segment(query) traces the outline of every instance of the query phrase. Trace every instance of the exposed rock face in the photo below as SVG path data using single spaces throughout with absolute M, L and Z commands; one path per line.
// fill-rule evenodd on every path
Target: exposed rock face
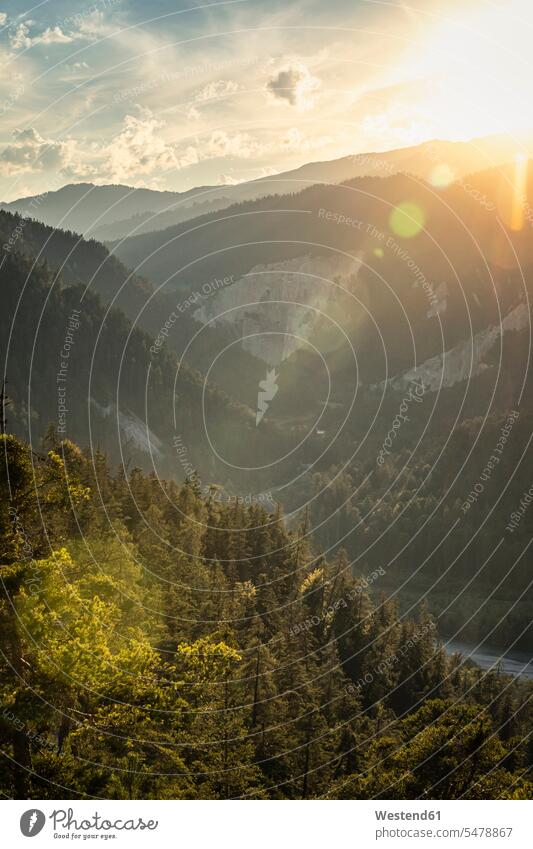
M 232 285 L 213 294 L 194 313 L 195 318 L 205 324 L 209 322 L 228 324 L 234 330 L 236 338 L 240 338 L 244 349 L 271 365 L 279 364 L 297 349 L 305 345 L 322 316 L 343 292 L 338 285 L 340 280 L 345 281 L 356 275 L 360 265 L 360 261 L 340 253 L 329 256 L 314 257 L 306 256 L 270 265 L 258 265 Z
M 158 459 L 163 456 L 162 450 L 163 446 L 162 442 L 148 426 L 146 422 L 144 422 L 136 415 L 130 411 L 126 413 L 119 410 L 114 403 L 109 402 L 105 407 L 92 398 L 89 399 L 101 417 L 106 418 L 111 416 L 115 417 L 117 428 L 117 432 L 121 440 L 126 440 L 130 439 L 135 447 L 139 450 Z
M 528 327 L 530 320 L 529 311 L 526 303 L 520 303 L 503 318 L 500 325 L 493 325 L 475 334 L 472 338 L 463 341 L 443 354 L 440 354 L 429 359 L 398 377 L 390 379 L 389 384 L 396 390 L 404 390 L 414 378 L 421 379 L 428 390 L 437 391 L 441 388 L 446 388 L 479 375 L 490 366 L 483 360 L 504 333 L 521 331 Z

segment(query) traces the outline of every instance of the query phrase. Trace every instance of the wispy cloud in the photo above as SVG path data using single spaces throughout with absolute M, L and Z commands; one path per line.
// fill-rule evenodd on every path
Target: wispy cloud
M 209 83 L 200 90 L 197 94 L 195 100 L 199 103 L 221 98 L 233 94 L 239 90 L 239 86 L 235 81 L 221 79 Z
M 413 143 L 435 135 L 452 137 L 456 126 L 474 128 L 479 122 L 477 113 L 490 104 L 496 87 L 484 81 L 494 72 L 489 60 L 496 52 L 491 41 L 483 41 L 485 12 L 476 0 L 474 17 L 456 0 L 425 0 L 423 13 L 395 4 L 354 3 L 350 0 L 297 0 L 289 4 L 280 0 L 203 4 L 178 4 L 165 0 L 147 4 L 136 0 L 46 0 L 26 15 L 0 11 L 0 110 L 0 196 L 14 195 L 20 175 L 35 193 L 45 189 L 52 178 L 127 182 L 136 186 L 156 181 L 171 189 L 254 177 L 271 169 L 277 172 L 303 164 L 317 150 L 322 159 Z M 486 109 L 482 131 L 488 133 L 500 114 L 519 114 L 515 103 L 529 86 L 527 28 L 511 27 L 512 11 L 520 0 L 509 0 L 508 8 L 490 9 L 490 33 L 514 45 L 511 60 L 499 62 L 500 85 L 513 82 L 513 92 L 498 101 L 498 109 Z M 454 64 L 454 50 L 461 54 Z
M 30 27 L 27 23 L 22 22 L 12 29 L 9 35 L 11 47 L 15 50 L 23 49 L 27 49 L 36 45 L 69 44 L 78 39 L 87 37 L 80 32 L 65 33 L 60 26 L 56 25 L 52 27 L 48 27 L 38 34 L 31 34 Z

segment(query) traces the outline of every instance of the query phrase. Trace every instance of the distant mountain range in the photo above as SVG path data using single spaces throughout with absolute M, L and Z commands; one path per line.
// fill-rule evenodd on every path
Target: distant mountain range
M 304 349 L 311 344 L 323 352 L 332 374 L 341 381 L 332 387 L 334 402 L 342 405 L 350 380 L 349 349 L 340 345 L 321 313 L 331 314 L 360 352 L 359 382 L 369 388 L 389 379 L 391 388 L 399 391 L 415 368 L 424 368 L 430 386 L 450 388 L 468 379 L 486 385 L 501 332 L 526 340 L 529 320 L 526 300 L 533 255 L 529 224 L 516 233 L 502 226 L 513 204 L 514 165 L 479 172 L 451 185 L 435 186 L 406 174 L 357 178 L 341 184 L 318 184 L 284 197 L 274 196 L 235 204 L 222 214 L 212 212 L 187 223 L 120 241 L 111 253 L 101 244 L 28 220 L 17 248 L 59 270 L 65 283 L 87 285 L 106 302 L 120 308 L 132 321 L 156 338 L 172 313 L 178 315 L 160 338 L 164 347 L 185 355 L 188 363 L 205 375 L 215 362 L 209 378 L 229 396 L 252 410 L 265 367 L 287 362 L 304 395 L 304 383 L 297 377 L 314 370 Z M 395 236 L 390 223 L 391 209 L 406 200 L 423 210 L 427 229 L 412 240 Z M 506 360 L 497 386 L 503 408 L 519 391 L 512 363 Z M 294 394 L 281 386 L 275 408 L 292 418 Z M 523 191 L 530 210 L 533 206 L 533 175 L 529 177 Z M 389 357 L 385 363 L 382 353 L 384 343 Z M 377 322 L 382 338 L 372 328 Z
M 105 242 L 165 228 L 211 212 L 219 211 L 237 203 L 274 195 L 289 195 L 317 183 L 334 184 L 365 176 L 390 176 L 400 172 L 409 173 L 424 179 L 442 180 L 444 176 L 450 179 L 506 162 L 512 155 L 508 139 L 490 137 L 467 142 L 436 141 L 385 152 L 365 153 L 329 161 L 309 163 L 290 171 L 231 186 L 202 186 L 183 192 L 158 191 L 121 185 L 69 184 L 58 190 L 40 196 L 26 197 L 0 205 L 1 209 L 31 217 L 51 226 L 74 231 Z

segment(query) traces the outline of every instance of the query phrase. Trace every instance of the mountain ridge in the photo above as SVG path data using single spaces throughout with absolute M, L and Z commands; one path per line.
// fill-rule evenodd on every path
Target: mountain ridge
M 408 172 L 426 179 L 438 163 L 446 163 L 458 178 L 473 170 L 480 170 L 480 162 L 487 166 L 500 164 L 509 156 L 509 142 L 496 135 L 465 142 L 434 139 L 418 144 L 385 151 L 368 151 L 333 159 L 308 162 L 296 168 L 232 185 L 202 185 L 181 192 L 132 187 L 122 184 L 69 183 L 54 192 L 31 196 L 0 204 L 0 209 L 32 215 L 47 224 L 73 230 L 106 241 L 121 238 L 131 233 L 153 232 L 210 212 L 224 209 L 236 203 L 276 195 L 284 195 L 317 183 L 341 183 L 353 178 Z M 69 205 L 71 195 L 75 198 L 75 211 Z

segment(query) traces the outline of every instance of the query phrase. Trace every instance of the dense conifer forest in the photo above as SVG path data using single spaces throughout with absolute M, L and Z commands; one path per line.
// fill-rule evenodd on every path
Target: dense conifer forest
M 215 486 L 203 496 L 192 479 L 181 485 L 133 470 L 111 469 L 104 453 L 90 454 L 68 440 L 60 441 L 51 427 L 38 453 L 10 434 L 1 437 L 0 523 L 2 594 L 0 627 L 2 651 L 0 732 L 3 755 L 0 792 L 14 798 L 247 798 L 251 799 L 354 798 L 528 798 L 533 788 L 527 776 L 533 756 L 528 727 L 533 684 L 494 670 L 488 673 L 447 654 L 439 643 L 434 621 L 423 603 L 408 616 L 400 615 L 395 601 L 379 590 L 383 569 L 354 575 L 343 549 L 327 561 L 311 545 L 307 516 L 299 527 L 289 531 L 281 513 L 226 500 Z

